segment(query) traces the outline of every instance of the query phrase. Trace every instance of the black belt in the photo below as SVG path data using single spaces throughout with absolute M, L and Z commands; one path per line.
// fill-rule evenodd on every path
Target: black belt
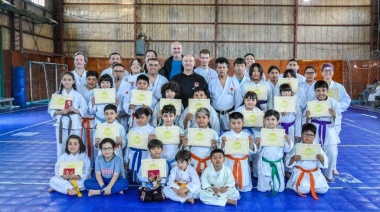
M 225 111 L 220 111 L 215 109 L 215 111 L 219 114 L 224 115 L 234 110 L 234 107 L 230 108 L 229 110 Z

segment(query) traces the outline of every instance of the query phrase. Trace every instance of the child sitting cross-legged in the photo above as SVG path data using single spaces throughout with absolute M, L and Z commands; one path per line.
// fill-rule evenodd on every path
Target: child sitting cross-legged
M 190 164 L 191 159 L 189 151 L 185 150 L 179 150 L 176 155 L 175 158 L 177 162 L 177 165 L 171 169 L 170 174 L 167 185 L 163 190 L 165 196 L 173 200 L 174 201 L 178 201 L 182 203 L 188 201 L 193 204 L 195 199 L 199 198 L 200 186 L 200 180 L 198 175 L 196 171 Z

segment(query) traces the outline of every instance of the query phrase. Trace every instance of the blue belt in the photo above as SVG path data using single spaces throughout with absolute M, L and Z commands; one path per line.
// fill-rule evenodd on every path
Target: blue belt
M 146 150 L 135 148 L 130 147 L 131 150 L 135 151 L 133 156 L 132 163 L 132 170 L 135 170 L 135 164 L 137 159 L 137 168 L 136 172 L 138 172 L 141 166 L 142 155 L 142 151 L 148 151 Z
M 264 104 L 267 104 L 267 101 L 263 100 L 261 100 L 257 102 L 261 105 Z
M 253 127 L 244 127 L 241 129 L 246 129 L 247 130 L 254 136 L 255 136 L 253 131 L 252 128 Z
M 106 122 L 106 119 L 100 118 L 100 117 L 95 115 L 95 118 L 102 123 Z
M 167 164 L 169 168 L 169 173 L 171 169 L 171 165 L 169 164 L 176 162 L 176 160 L 174 159 L 170 160 L 167 160 Z

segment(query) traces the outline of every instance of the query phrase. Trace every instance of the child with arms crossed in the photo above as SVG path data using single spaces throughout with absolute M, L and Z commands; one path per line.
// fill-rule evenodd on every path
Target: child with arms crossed
M 235 187 L 235 182 L 234 177 L 231 171 L 227 166 L 223 165 L 225 160 L 225 155 L 222 149 L 214 149 L 210 154 L 212 165 L 206 168 L 201 177 L 201 185 L 202 189 L 200 193 L 200 198 L 203 203 L 211 205 L 224 206 L 228 203 L 228 204 L 237 205 L 237 200 L 240 199 L 240 195 L 239 191 Z
M 262 192 L 271 191 L 273 196 L 278 192 L 282 192 L 284 189 L 284 165 L 282 160 L 284 153 L 288 152 L 292 149 L 294 144 L 289 135 L 285 135 L 285 139 L 286 141 L 284 147 L 274 146 L 260 146 L 261 138 L 257 145 L 259 149 L 258 151 L 260 156 L 259 164 L 258 177 L 258 182 L 257 189 Z M 279 123 L 280 115 L 277 111 L 270 109 L 265 112 L 264 117 L 264 123 L 266 129 L 275 129 Z
M 64 152 L 64 148 L 66 147 L 66 143 L 68 136 L 73 134 L 80 136 L 81 134 L 81 117 L 87 113 L 87 104 L 84 99 L 80 93 L 76 91 L 76 88 L 74 74 L 70 72 L 64 72 L 61 78 L 61 82 L 58 93 L 64 96 L 72 96 L 72 100 L 71 104 L 68 109 L 58 110 L 50 108 L 51 104 L 49 104 L 48 112 L 55 121 L 54 125 L 56 129 L 57 153 L 57 161 Z M 69 104 L 68 102 L 65 103 Z
M 183 203 L 187 201 L 193 204 L 195 199 L 199 199 L 200 185 L 200 180 L 198 175 L 196 171 L 190 164 L 190 152 L 186 150 L 179 150 L 176 155 L 175 158 L 177 162 L 177 165 L 171 169 L 167 185 L 163 190 L 165 196 L 175 201 L 179 201 L 179 202 Z
M 248 161 L 248 155 L 238 154 L 234 154 L 230 155 L 227 155 L 226 166 L 233 170 L 233 174 L 237 184 L 239 191 L 246 192 L 252 190 L 251 173 L 250 168 Z M 252 135 L 242 130 L 244 123 L 244 118 L 242 114 L 238 112 L 233 112 L 229 116 L 231 131 L 226 132 L 220 136 L 221 140 L 221 148 L 224 149 L 228 138 L 241 138 L 248 139 L 249 143 L 249 154 L 254 154 L 258 151 Z
M 99 147 L 101 151 L 102 155 L 98 156 L 95 163 L 95 178 L 85 180 L 84 184 L 87 189 L 89 189 L 88 196 L 99 195 L 109 195 L 118 193 L 122 194 L 123 190 L 127 189 L 129 185 L 128 181 L 123 178 L 120 174 L 122 170 L 121 163 L 122 165 L 122 159 L 114 154 L 116 144 L 113 140 L 109 138 L 105 138 L 100 142 Z
M 157 202 L 162 201 L 165 199 L 165 195 L 162 191 L 167 181 L 167 176 L 163 177 L 152 175 L 148 177 L 150 178 L 143 178 L 142 175 L 142 169 L 140 169 L 138 175 L 139 180 L 143 183 L 141 187 L 139 187 L 139 193 L 140 199 L 144 202 L 156 201 Z M 149 159 L 162 159 L 161 154 L 163 150 L 163 144 L 160 140 L 156 139 L 153 139 L 148 142 L 148 147 L 151 157 L 146 158 Z M 167 169 L 168 171 L 168 166 Z
M 287 183 L 286 187 L 292 189 L 303 197 L 305 193 L 306 194 L 311 192 L 313 197 L 318 200 L 316 193 L 324 194 L 328 191 L 329 187 L 327 183 L 325 178 L 321 172 L 320 168 L 327 168 L 328 164 L 328 159 L 324 151 L 321 148 L 321 154 L 317 154 L 316 160 L 304 160 L 300 155 L 296 155 L 296 147 L 298 144 L 287 154 L 286 161 L 286 165 L 290 168 L 294 168 L 291 177 Z M 316 135 L 316 127 L 312 124 L 304 124 L 302 127 L 301 144 L 313 144 L 314 139 Z
M 65 153 L 59 158 L 55 165 L 55 176 L 50 179 L 50 187 L 49 191 L 57 191 L 64 194 L 73 195 L 78 195 L 78 190 L 85 190 L 84 185 L 84 181 L 90 176 L 91 172 L 91 164 L 89 159 L 85 151 L 85 147 L 82 140 L 79 136 L 75 135 L 70 135 L 67 140 L 65 149 Z M 68 175 L 64 173 L 64 175 L 59 175 L 60 165 L 64 161 L 83 161 L 83 166 L 82 175 Z M 76 190 L 73 180 L 75 179 L 77 188 Z

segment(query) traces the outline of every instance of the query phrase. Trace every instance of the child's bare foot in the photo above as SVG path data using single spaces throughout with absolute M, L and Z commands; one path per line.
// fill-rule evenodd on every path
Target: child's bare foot
M 326 180 L 329 182 L 333 182 L 335 180 L 333 178 L 329 178 L 325 176 Z
M 49 187 L 50 188 L 46 191 L 51 192 L 55 191 L 53 188 Z
M 120 191 L 119 194 L 123 194 L 123 191 Z
M 237 205 L 237 200 L 233 200 L 229 199 L 228 198 L 227 203 L 233 205 Z
M 338 176 L 340 173 L 336 170 L 334 170 L 333 173 L 333 175 Z
M 289 172 L 285 172 L 285 178 L 290 179 L 291 176 Z
M 192 204 L 194 204 L 194 199 L 193 198 L 189 198 L 186 200 Z
M 89 197 L 95 195 L 100 195 L 100 190 L 90 190 L 89 189 L 88 194 Z
M 77 195 L 78 194 L 76 190 L 74 189 L 67 189 L 67 194 L 70 195 Z

